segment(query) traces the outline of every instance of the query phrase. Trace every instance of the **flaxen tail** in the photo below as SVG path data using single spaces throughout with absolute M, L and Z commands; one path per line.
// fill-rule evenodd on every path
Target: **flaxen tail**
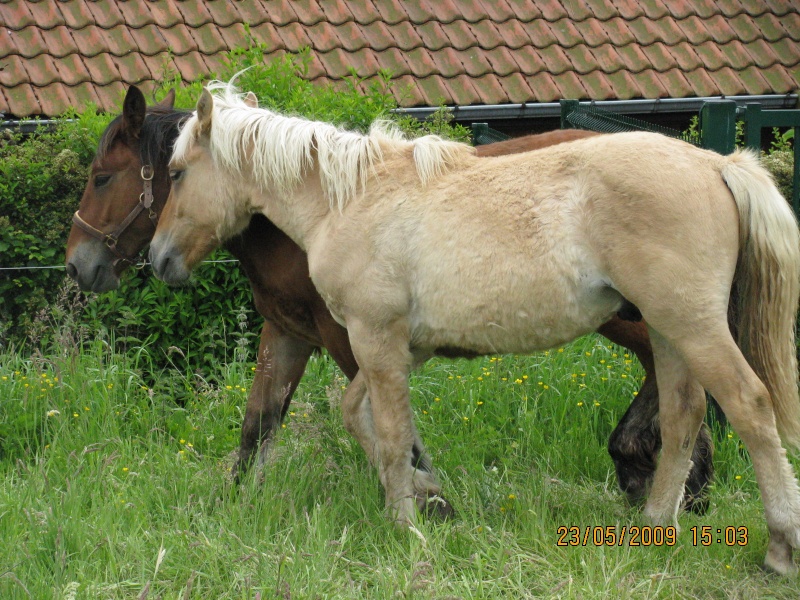
M 795 340 L 795 329 L 800 291 L 800 235 L 797 222 L 789 205 L 777 189 L 770 175 L 760 164 L 758 157 L 750 151 L 739 151 L 730 156 L 721 170 L 721 175 L 732 193 L 738 207 L 740 223 L 740 255 L 737 269 L 738 313 L 738 344 L 751 366 L 767 387 L 772 400 L 778 431 L 785 445 L 800 447 L 800 397 L 798 393 L 798 371 Z

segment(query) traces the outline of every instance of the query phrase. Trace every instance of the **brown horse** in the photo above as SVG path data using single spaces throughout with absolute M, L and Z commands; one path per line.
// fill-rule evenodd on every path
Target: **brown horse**
M 173 95 L 146 110 L 144 97 L 136 87 L 129 88 L 121 116 L 116 118 L 103 134 L 67 245 L 66 262 L 69 275 L 85 290 L 101 292 L 118 287 L 120 273 L 150 241 L 155 229 L 154 224 L 166 201 L 170 187 L 167 164 L 178 127 L 190 114 L 172 109 Z M 264 318 L 255 375 L 247 404 L 235 474 L 241 475 L 259 448 L 266 449 L 270 438 L 281 423 L 310 356 L 316 348 L 325 348 L 351 381 L 358 369 L 344 328 L 335 322 L 309 279 L 307 258 L 299 247 L 262 215 L 255 215 L 243 233 L 224 245 L 238 259 L 251 284 L 256 308 Z M 647 376 L 641 389 L 610 438 L 608 448 L 614 462 L 621 488 L 635 501 L 643 497 L 652 479 L 661 443 L 658 416 L 658 397 L 652 352 L 645 323 L 614 317 L 597 330 L 611 341 L 631 350 L 641 361 Z M 686 506 L 700 512 L 706 506 L 704 491 L 712 475 L 712 444 L 707 428 L 702 428 L 695 447 L 692 471 L 686 486 Z M 492 156 L 531 150 L 593 135 L 588 132 L 568 130 L 546 133 L 478 147 L 478 155 Z M 415 457 L 423 457 L 423 448 L 416 447 Z

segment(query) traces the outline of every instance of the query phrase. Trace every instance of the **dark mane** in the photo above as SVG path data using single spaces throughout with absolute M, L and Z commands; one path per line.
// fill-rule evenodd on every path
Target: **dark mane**
M 185 119 L 193 113 L 189 111 L 155 106 L 148 108 L 145 119 L 140 132 L 138 141 L 139 153 L 142 164 L 166 164 L 171 153 L 173 144 Z M 111 122 L 102 135 L 98 145 L 97 158 L 101 160 L 106 156 L 112 144 L 122 132 L 123 115 L 119 115 Z

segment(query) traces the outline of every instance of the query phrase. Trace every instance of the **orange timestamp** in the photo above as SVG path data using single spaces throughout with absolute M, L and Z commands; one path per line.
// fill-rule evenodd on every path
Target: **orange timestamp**
M 632 547 L 641 546 L 674 546 L 677 541 L 677 529 L 673 526 L 590 526 L 583 527 L 575 526 L 558 526 L 557 531 L 557 546 L 622 546 L 627 545 Z
M 747 546 L 749 539 L 749 534 L 747 526 L 730 526 L 717 528 L 710 526 L 694 526 L 689 529 L 692 535 L 692 544 L 695 546 L 710 546 L 714 544 L 729 546 Z

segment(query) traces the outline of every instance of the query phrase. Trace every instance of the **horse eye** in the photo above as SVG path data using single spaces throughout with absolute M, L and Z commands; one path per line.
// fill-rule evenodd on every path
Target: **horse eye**
M 106 185 L 111 179 L 111 175 L 97 175 L 94 179 L 94 187 L 102 187 Z
M 175 169 L 169 171 L 169 176 L 172 182 L 177 182 L 182 176 L 184 172 L 184 170 L 175 170 Z

